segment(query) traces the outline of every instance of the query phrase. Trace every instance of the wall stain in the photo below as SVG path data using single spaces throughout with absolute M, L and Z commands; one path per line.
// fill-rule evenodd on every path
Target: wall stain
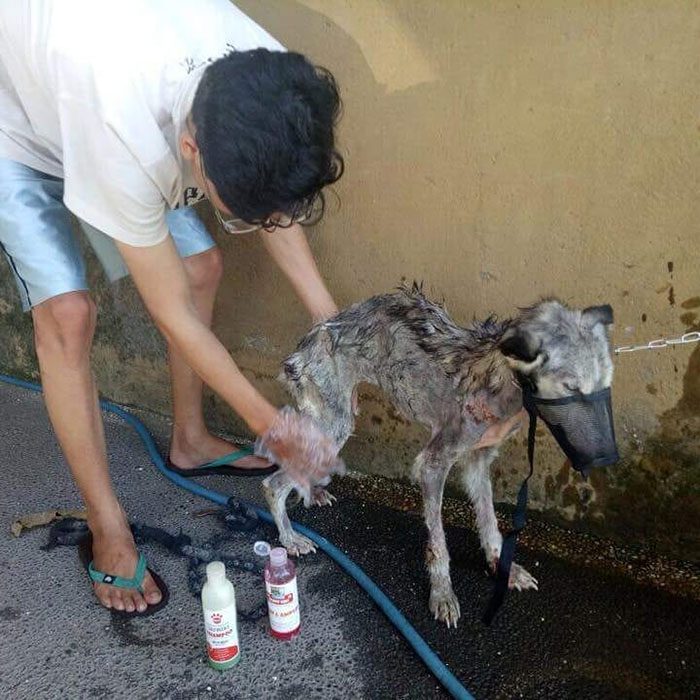
M 687 370 L 684 376 L 683 385 L 683 393 L 677 407 L 684 416 L 700 417 L 700 348 L 696 347 L 690 357 Z
M 681 303 L 681 307 L 685 309 L 692 309 L 700 307 L 700 296 L 696 296 L 685 300 Z
M 580 501 L 578 491 L 574 485 L 570 484 L 562 491 L 561 498 L 562 505 L 565 507 L 573 506 L 574 508 L 578 509 L 581 504 Z
M 556 496 L 556 492 L 554 482 L 554 477 L 549 473 L 545 478 L 544 485 L 545 493 L 547 500 L 554 500 Z M 500 471 L 495 469 L 494 468 L 493 476 L 495 481 L 500 475 Z
M 675 298 L 674 287 L 670 285 L 668 296 L 669 303 L 671 306 L 675 306 Z
M 630 453 L 621 463 L 607 470 L 593 470 L 591 480 L 604 511 L 604 525 L 600 531 L 645 542 L 656 549 L 688 561 L 700 561 L 700 533 L 697 526 L 700 516 L 700 347 L 691 354 L 683 379 L 682 395 L 677 404 L 659 417 L 659 429 L 645 440 L 639 451 Z
M 687 327 L 695 325 L 699 315 L 695 312 L 686 312 L 680 316 L 681 322 Z
M 567 484 L 569 483 L 571 475 L 571 466 L 568 459 L 563 462 L 563 463 L 556 477 L 555 482 L 556 488 L 560 490 Z

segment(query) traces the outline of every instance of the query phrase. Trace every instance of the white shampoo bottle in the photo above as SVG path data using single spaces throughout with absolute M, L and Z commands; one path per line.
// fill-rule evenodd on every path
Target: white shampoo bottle
M 218 670 L 224 670 L 237 664 L 240 658 L 240 648 L 238 636 L 235 594 L 233 585 L 226 577 L 226 571 L 224 563 L 219 561 L 209 562 L 206 568 L 206 579 L 201 594 L 206 636 L 208 661 L 211 666 Z

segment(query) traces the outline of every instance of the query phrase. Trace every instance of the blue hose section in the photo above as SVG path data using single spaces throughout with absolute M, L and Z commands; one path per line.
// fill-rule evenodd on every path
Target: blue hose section
M 310 539 L 341 568 L 356 581 L 384 613 L 446 690 L 457 700 L 474 700 L 472 696 L 392 602 L 365 572 L 337 547 L 313 530 L 293 521 L 293 528 Z M 150 432 L 138 418 L 112 402 L 101 400 L 100 405 L 106 411 L 118 416 L 131 426 L 138 434 L 147 450 L 152 461 L 161 473 L 179 487 L 222 506 L 228 506 L 230 496 L 206 488 L 167 469 Z M 0 381 L 36 392 L 41 392 L 41 385 L 0 373 Z M 253 509 L 261 520 L 274 524 L 271 514 L 253 503 L 245 502 L 245 505 Z

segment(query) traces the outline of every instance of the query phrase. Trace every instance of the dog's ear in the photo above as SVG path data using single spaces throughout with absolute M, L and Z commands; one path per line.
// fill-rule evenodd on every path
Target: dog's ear
M 521 374 L 528 375 L 543 364 L 546 355 L 541 349 L 541 341 L 525 328 L 511 327 L 504 335 L 499 345 L 500 350 L 506 358 L 510 367 Z
M 590 327 L 601 324 L 607 327 L 613 324 L 613 308 L 607 304 L 605 305 L 588 307 L 582 311 L 582 319 L 584 323 Z

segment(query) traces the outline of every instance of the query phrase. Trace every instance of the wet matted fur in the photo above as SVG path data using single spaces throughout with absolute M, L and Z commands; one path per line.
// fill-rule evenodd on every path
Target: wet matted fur
M 497 455 L 498 445 L 520 427 L 518 420 L 491 445 L 488 436 L 523 409 L 520 382 L 528 381 L 540 397 L 555 398 L 576 392 L 587 393 L 611 386 L 612 364 L 608 330 L 613 318 L 609 305 L 574 310 L 555 299 L 544 300 L 504 322 L 492 317 L 464 328 L 456 324 L 441 305 L 429 301 L 416 285 L 353 305 L 326 322 L 315 326 L 300 342 L 295 352 L 285 361 L 282 378 L 301 411 L 313 417 L 342 446 L 353 432 L 356 409 L 355 387 L 363 381 L 378 386 L 404 417 L 429 427 L 432 437 L 413 462 L 412 477 L 421 487 L 428 538 L 425 557 L 431 584 L 429 607 L 436 618 L 455 626 L 461 609 L 452 589 L 441 511 L 444 484 L 451 468 L 459 462 L 462 482 L 474 508 L 481 543 L 490 566 L 495 568 L 503 543 L 494 511 L 489 466 Z M 279 531 L 281 543 L 296 556 L 314 550 L 312 542 L 292 530 L 284 503 L 295 484 L 281 471 L 263 481 L 264 492 Z M 520 589 L 537 588 L 537 580 L 520 566 L 512 564 L 510 587 Z M 315 505 L 331 504 L 333 497 L 319 485 L 311 497 Z

